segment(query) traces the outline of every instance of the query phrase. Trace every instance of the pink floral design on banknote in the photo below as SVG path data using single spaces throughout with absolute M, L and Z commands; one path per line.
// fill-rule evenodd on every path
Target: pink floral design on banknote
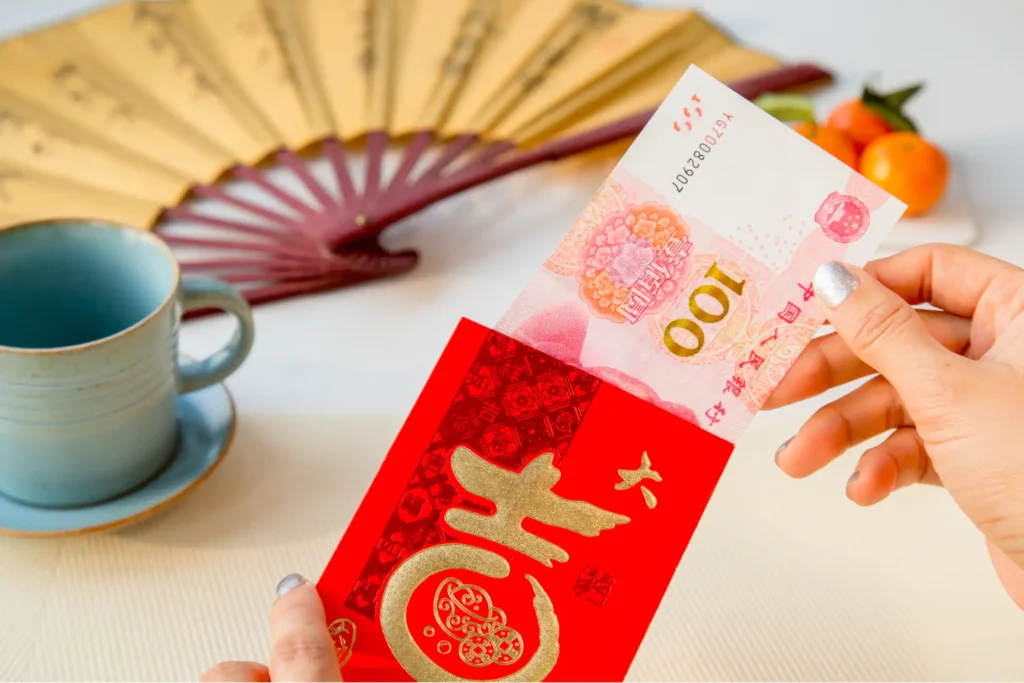
M 605 216 L 600 224 L 591 229 L 579 256 L 580 265 L 576 276 L 581 298 L 595 316 L 620 323 L 634 323 L 644 316 L 657 313 L 678 297 L 681 283 L 689 271 L 687 259 L 692 249 L 689 226 L 669 207 L 661 203 L 645 202 Z
M 610 176 L 603 184 L 591 201 L 576 220 L 569 231 L 543 265 L 545 269 L 558 275 L 575 276 L 579 266 L 578 257 L 590 234 L 605 221 L 606 217 L 625 210 L 629 203 L 626 193 L 620 184 Z
M 530 317 L 518 327 L 514 329 L 514 338 L 565 363 L 578 365 L 586 337 L 589 321 L 586 314 L 570 303 L 563 303 L 538 312 Z

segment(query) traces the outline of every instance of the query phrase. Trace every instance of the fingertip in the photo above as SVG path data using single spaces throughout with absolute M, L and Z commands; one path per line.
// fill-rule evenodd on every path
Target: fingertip
M 859 469 L 854 471 L 847 482 L 845 490 L 846 497 L 851 501 L 860 506 L 865 507 L 872 505 L 875 501 L 873 495 L 868 495 L 872 493 L 866 490 L 861 478 L 861 473 Z
M 809 459 L 804 451 L 803 444 L 799 434 L 784 442 L 777 450 L 775 454 L 775 464 L 786 475 L 795 479 L 803 479 L 808 477 L 819 469 Z
M 883 454 L 873 450 L 869 450 L 862 456 L 857 468 L 848 480 L 846 487 L 846 495 L 850 500 L 859 505 L 866 507 L 874 505 L 886 499 L 895 488 L 898 472 L 892 460 Z
M 837 261 L 830 261 L 821 264 L 816 270 L 813 279 L 814 291 L 827 309 L 833 310 L 837 308 L 860 286 L 861 278 L 856 267 Z
M 864 507 L 870 507 L 882 501 L 888 496 L 888 492 L 882 489 L 864 477 L 860 469 L 857 469 L 851 476 L 847 482 L 845 492 L 848 499 L 859 506 Z
M 290 575 L 282 580 L 278 587 L 272 607 L 272 620 L 275 613 L 299 611 L 307 613 L 324 614 L 324 608 L 318 592 L 314 584 L 300 575 Z
M 277 585 L 275 593 L 278 598 L 299 587 L 308 582 L 301 574 L 293 573 L 284 577 Z

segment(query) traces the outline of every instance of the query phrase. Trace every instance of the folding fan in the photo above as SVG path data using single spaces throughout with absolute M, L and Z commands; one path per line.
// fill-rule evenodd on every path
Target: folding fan
M 122 3 L 0 43 L 0 224 L 63 217 L 105 219 L 156 230 L 176 252 L 186 272 L 210 274 L 236 284 L 254 304 L 408 271 L 417 262 L 416 252 L 387 253 L 377 241 L 385 227 L 455 193 L 538 163 L 563 157 L 635 135 L 687 66 L 694 63 L 748 97 L 828 80 L 828 73 L 811 65 L 785 66 L 773 58 L 740 45 L 693 10 L 640 9 L 615 0 L 174 0 Z

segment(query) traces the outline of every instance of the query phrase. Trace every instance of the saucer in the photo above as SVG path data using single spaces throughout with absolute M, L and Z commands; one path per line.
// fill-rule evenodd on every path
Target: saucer
M 166 467 L 146 483 L 127 493 L 103 503 L 73 508 L 49 508 L 33 506 L 15 501 L 0 495 L 0 535 L 30 538 L 73 536 L 114 529 L 147 519 L 175 503 L 204 481 L 221 462 L 232 441 L 235 424 L 234 406 L 227 388 L 221 383 L 177 397 L 177 416 L 179 428 L 178 446 Z

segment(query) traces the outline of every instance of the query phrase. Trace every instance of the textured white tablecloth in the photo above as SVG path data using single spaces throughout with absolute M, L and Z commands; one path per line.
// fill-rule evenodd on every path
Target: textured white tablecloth
M 774 447 L 788 436 L 792 421 L 762 415 L 734 454 L 631 671 L 630 680 L 1024 680 L 1024 616 L 1004 596 L 993 575 L 981 539 L 939 489 L 907 491 L 875 509 L 861 510 L 842 496 L 849 465 L 833 467 L 814 480 L 789 481 L 771 463 Z M 7 680 L 193 680 L 218 658 L 266 659 L 268 609 L 278 579 L 293 571 L 317 578 L 402 421 L 402 416 L 258 416 L 243 416 L 235 445 L 219 471 L 188 500 L 157 519 L 119 533 L 61 541 L 4 541 L 0 546 L 0 678 Z
M 222 467 L 190 497 L 160 517 L 122 532 L 60 541 L 0 541 L 0 680 L 192 680 L 218 659 L 265 659 L 268 609 L 278 579 L 294 570 L 317 578 L 460 315 L 491 325 L 575 218 L 612 165 L 608 156 L 593 155 L 513 177 L 468 193 L 396 227 L 387 239 L 421 249 L 423 265 L 404 279 L 259 308 L 257 341 L 249 361 L 229 382 L 241 416 L 234 445 Z M 760 415 L 735 453 L 631 671 L 631 679 L 1024 680 L 1024 616 L 1003 594 L 989 565 L 982 540 L 940 489 L 905 490 L 875 509 L 861 510 L 843 497 L 852 456 L 805 481 L 790 481 L 773 466 L 772 454 L 815 405 Z M 980 249 L 1024 264 L 1024 194 L 1016 188 L 1024 174 L 1024 103 L 1017 82 L 1024 52 L 1018 33 L 1024 22 L 1024 4 L 1016 0 L 953 1 L 709 0 L 701 6 L 748 42 L 773 49 L 792 59 L 812 57 L 840 73 L 839 87 L 822 98 L 823 105 L 853 93 L 861 76 L 884 67 L 887 85 L 925 77 L 930 85 L 915 109 L 932 134 L 955 155 L 982 230 Z M 101 0 L 0 1 L 0 35 Z M 185 326 L 184 351 L 199 356 L 219 346 L 229 334 L 227 321 L 209 319 Z

